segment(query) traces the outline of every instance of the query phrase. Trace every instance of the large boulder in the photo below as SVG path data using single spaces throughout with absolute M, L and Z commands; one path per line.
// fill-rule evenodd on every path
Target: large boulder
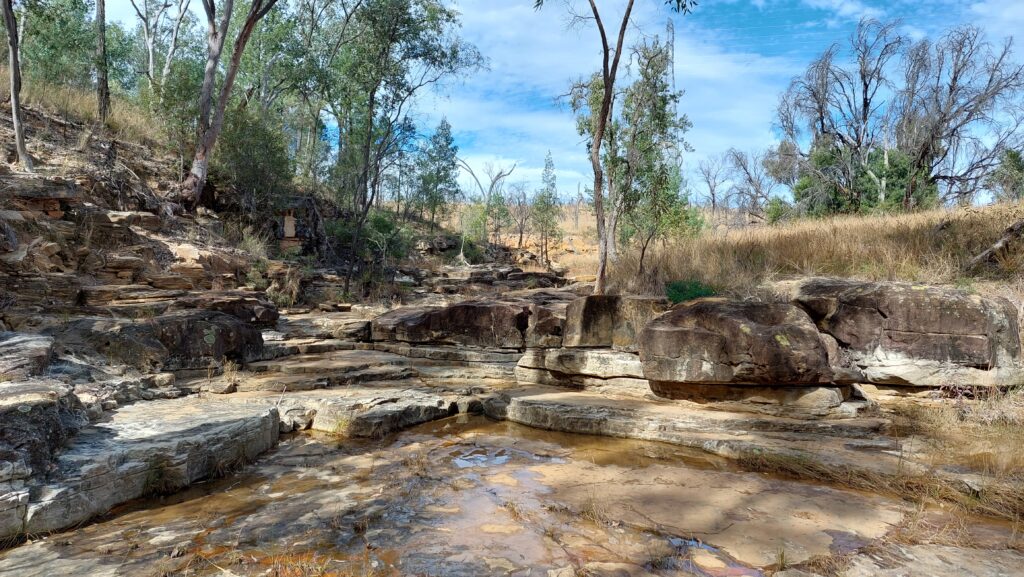
M 1020 360 L 1021 347 L 1016 309 L 1002 298 L 986 298 L 959 290 L 891 282 L 865 282 L 840 279 L 811 279 L 797 287 L 793 302 L 808 313 L 820 330 L 836 339 L 840 352 L 839 364 L 862 372 L 864 381 L 875 384 L 923 386 L 971 386 L 1004 385 L 1020 382 L 1023 376 Z
M 371 338 L 375 341 L 395 341 L 419 344 L 440 344 L 519 349 L 525 346 L 525 335 L 529 322 L 529 303 L 482 300 L 469 300 L 446 307 L 404 307 L 388 312 L 374 320 L 371 326 Z
M 205 292 L 184 296 L 177 299 L 171 309 L 179 310 L 198 309 L 217 311 L 232 315 L 246 322 L 262 327 L 274 327 L 279 317 L 277 306 L 271 302 L 258 296 L 254 293 L 249 293 L 242 291 L 227 291 L 221 292 L 205 291 Z
M 101 318 L 78 319 L 53 332 L 59 347 L 68 351 L 126 364 L 146 372 L 153 372 L 216 368 L 226 359 L 244 364 L 261 358 L 263 346 L 262 334 L 254 326 L 234 316 L 214 311 L 194 310 L 173 312 L 143 321 Z
M 638 339 L 644 377 L 651 381 L 652 390 L 658 395 L 673 398 L 689 398 L 704 385 L 759 386 L 818 386 L 831 383 L 832 377 L 827 350 L 814 324 L 806 313 L 791 304 L 734 301 L 722 299 L 700 299 L 677 307 L 648 323 Z
M 566 311 L 565 333 L 562 344 L 567 347 L 611 347 L 622 351 L 635 352 L 638 334 L 650 320 L 667 311 L 670 305 L 667 299 L 659 297 L 604 295 L 593 295 L 580 298 L 570 303 Z
M 433 306 L 397 308 L 374 319 L 371 324 L 371 340 L 377 342 L 401 342 L 414 344 L 448 345 L 521 350 L 527 347 L 558 347 L 561 343 L 565 308 L 572 298 L 570 294 L 558 291 L 529 290 L 510 293 L 497 299 L 481 299 L 469 300 L 442 307 Z

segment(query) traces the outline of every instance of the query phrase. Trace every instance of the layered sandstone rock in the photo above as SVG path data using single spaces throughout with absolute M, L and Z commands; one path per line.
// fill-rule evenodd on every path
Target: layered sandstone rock
M 682 305 L 650 322 L 641 333 L 639 344 L 644 376 L 650 380 L 657 393 L 668 396 L 689 386 L 700 385 L 753 385 L 776 386 L 781 385 L 814 386 L 830 383 L 832 376 L 827 351 L 810 317 L 797 307 L 787 304 L 732 301 L 721 299 L 703 299 Z
M 525 296 L 513 296 L 497 300 L 481 299 L 469 300 L 446 306 L 404 307 L 393 310 L 374 319 L 371 324 L 371 340 L 378 342 L 401 342 L 413 344 L 435 344 L 503 349 L 522 349 L 528 346 L 542 345 L 557 346 L 561 339 L 561 321 L 559 307 L 564 307 L 564 301 L 542 293 Z
M 264 298 L 259 298 L 256 293 L 248 293 L 240 291 L 226 291 L 224 292 L 205 292 L 178 298 L 172 306 L 172 310 L 201 309 L 226 313 L 257 326 L 264 327 L 274 327 L 279 317 L 277 306 Z
M 95 356 L 131 366 L 145 372 L 171 371 L 217 367 L 226 359 L 243 364 L 260 358 L 263 346 L 262 337 L 258 329 L 234 316 L 214 311 L 177 311 L 142 321 L 102 318 L 87 318 L 73 320 L 63 327 L 50 330 L 63 349 L 89 356 Z
M 1021 369 L 1021 347 L 1016 309 L 1008 302 L 999 298 L 985 298 L 954 289 L 886 282 L 865 282 L 840 279 L 811 279 L 798 286 L 793 302 L 807 311 L 820 330 L 836 340 L 840 353 L 839 365 L 862 372 L 863 381 L 876 384 L 923 386 L 981 386 L 1004 385 L 1020 382 L 1024 374 Z
M 573 301 L 566 310 L 565 334 L 563 344 L 567 347 L 609 347 L 624 351 L 635 352 L 638 334 L 649 321 L 668 310 L 670 302 L 660 297 L 604 295 L 590 295 Z

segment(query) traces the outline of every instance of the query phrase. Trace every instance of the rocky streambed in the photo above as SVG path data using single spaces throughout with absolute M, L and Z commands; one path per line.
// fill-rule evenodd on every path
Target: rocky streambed
M 385 313 L 339 306 L 279 314 L 274 306 L 248 293 L 220 293 L 190 300 L 187 308 L 140 319 L 24 317 L 17 332 L 0 333 L 0 481 L 0 535 L 10 547 L 0 554 L 0 575 L 543 575 L 866 576 L 870 575 L 1013 576 L 1024 574 L 1019 522 L 1020 472 L 988 470 L 934 457 L 914 435 L 894 434 L 890 402 L 932 396 L 943 382 L 993 387 L 1023 374 L 1017 313 L 1010 303 L 945 289 L 818 279 L 792 289 L 792 297 L 771 302 L 706 299 L 673 307 L 652 297 L 579 297 L 571 290 L 525 290 L 443 304 L 399 307 Z M 995 502 L 1003 519 L 975 517 Z
M 199 484 L 180 494 L 125 504 L 94 524 L 29 543 L 0 555 L 0 575 L 226 575 L 667 575 L 764 576 L 763 568 L 834 554 L 851 553 L 886 534 L 906 511 L 898 500 L 740 472 L 727 461 L 698 451 L 657 443 L 545 432 L 518 425 L 462 415 L 425 424 L 383 440 L 343 441 L 325 434 L 292 435 L 241 476 Z M 1008 552 L 990 552 L 992 561 L 1016 562 L 1024 559 Z M 958 561 L 948 558 L 950 572 Z

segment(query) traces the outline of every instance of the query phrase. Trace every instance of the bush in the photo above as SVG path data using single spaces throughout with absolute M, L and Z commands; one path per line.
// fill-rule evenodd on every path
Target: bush
M 713 296 L 717 294 L 716 290 L 695 280 L 670 281 L 666 286 L 666 295 L 673 304 L 690 301 L 699 298 Z
M 247 215 L 265 214 L 276 206 L 277 201 L 291 192 L 290 185 L 293 170 L 284 133 L 269 114 L 262 114 L 245 109 L 230 109 L 227 115 L 223 132 L 218 143 L 211 168 L 211 178 L 220 185 L 229 187 L 237 193 L 237 202 Z

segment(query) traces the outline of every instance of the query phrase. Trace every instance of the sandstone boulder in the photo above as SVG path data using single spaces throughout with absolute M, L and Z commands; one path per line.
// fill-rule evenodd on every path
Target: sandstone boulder
M 1020 361 L 1021 347 L 1016 309 L 1008 302 L 999 298 L 987 298 L 953 289 L 888 282 L 865 282 L 840 279 L 812 279 L 799 286 L 793 301 L 807 312 L 819 328 L 838 342 L 841 366 L 858 369 L 866 382 L 877 384 L 924 386 L 960 385 L 1003 385 L 1019 382 L 1024 375 Z
M 813 322 L 802 310 L 790 304 L 730 301 L 723 299 L 700 299 L 677 307 L 647 324 L 638 339 L 644 377 L 649 380 L 655 393 L 662 396 L 687 398 L 702 385 L 815 386 L 831 382 L 832 374 L 826 349 Z
M 53 333 L 60 347 L 77 353 L 104 358 L 132 366 L 145 372 L 171 371 L 215 368 L 226 358 L 243 364 L 260 358 L 263 347 L 262 336 L 258 329 L 234 316 L 214 311 L 193 310 L 172 312 L 145 321 L 99 318 L 76 319 Z
M 523 349 L 530 316 L 529 303 L 519 301 L 509 302 L 482 300 L 469 300 L 446 307 L 403 307 L 385 314 L 374 320 L 371 326 L 371 336 L 374 341 L 396 341 L 423 344 L 441 344 L 475 346 L 489 348 Z
M 667 299 L 659 297 L 603 295 L 590 295 L 573 301 L 566 310 L 565 336 L 562 344 L 567 347 L 611 347 L 621 351 L 636 352 L 637 335 L 649 321 L 668 310 L 670 305 Z
M 88 421 L 84 409 L 69 387 L 47 378 L 0 382 L 0 485 L 13 480 L 47 472 L 58 449 Z
M 171 308 L 176 310 L 199 309 L 222 312 L 236 317 L 246 322 L 262 327 L 274 327 L 279 317 L 279 313 L 276 305 L 266 299 L 260 298 L 255 294 L 241 291 L 210 292 L 205 291 L 200 293 L 178 298 Z

